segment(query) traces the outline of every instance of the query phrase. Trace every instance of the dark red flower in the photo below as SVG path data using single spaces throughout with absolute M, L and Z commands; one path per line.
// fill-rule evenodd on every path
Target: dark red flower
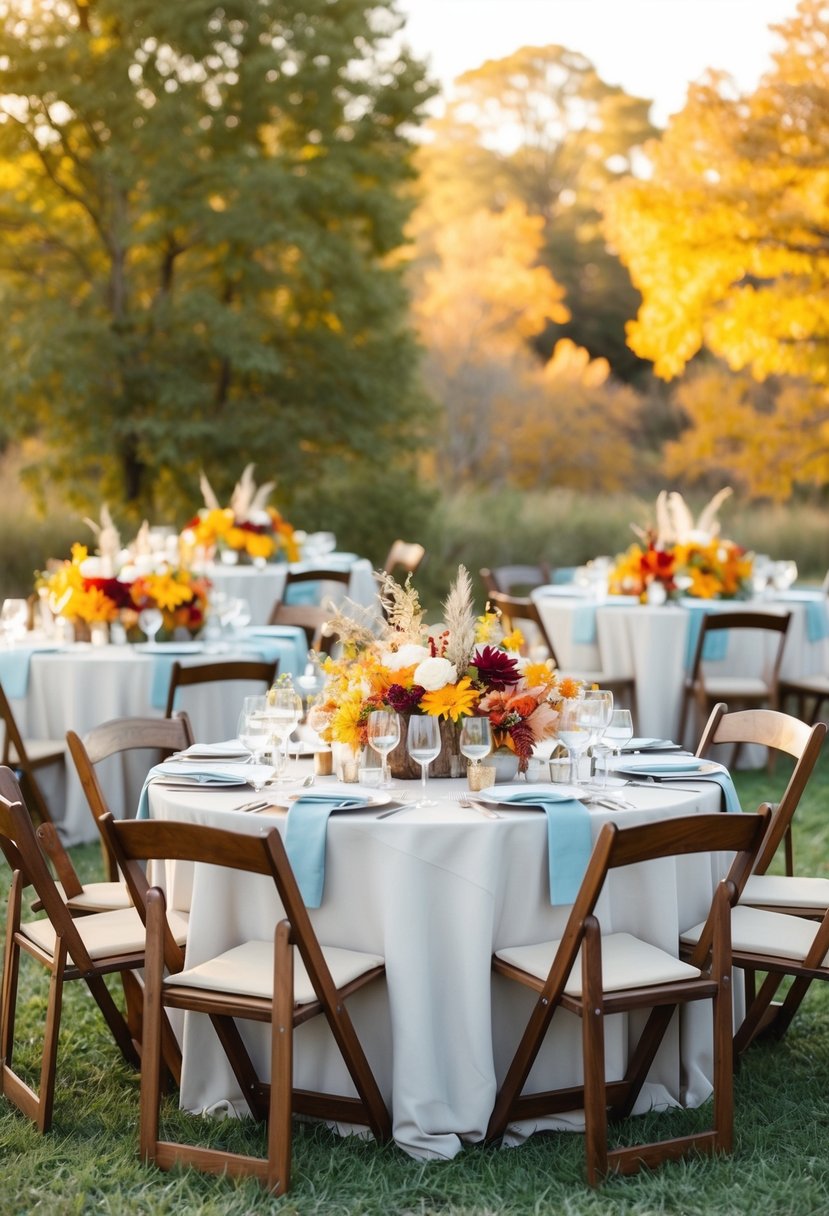
M 399 713 L 410 713 L 416 710 L 425 690 L 422 686 L 415 685 L 408 689 L 398 684 L 392 684 L 386 692 L 385 699 L 390 707 Z
M 510 656 L 503 650 L 487 645 L 474 656 L 471 665 L 476 670 L 479 682 L 489 689 L 494 690 L 503 690 L 519 681 L 521 677 L 517 664 L 516 658 Z

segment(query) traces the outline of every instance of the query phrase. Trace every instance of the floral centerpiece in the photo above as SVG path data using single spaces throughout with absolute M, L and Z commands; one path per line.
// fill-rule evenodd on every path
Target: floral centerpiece
M 445 753 L 452 744 L 457 723 L 467 715 L 487 716 L 492 724 L 494 743 L 516 754 L 523 771 L 536 743 L 555 734 L 560 700 L 580 695 L 579 681 L 559 677 L 549 662 L 527 662 L 518 651 L 523 640 L 517 631 L 505 636 L 497 613 L 475 617 L 468 571 L 461 566 L 444 606 L 444 619 L 438 627 L 429 629 L 410 577 L 403 586 L 387 575 L 380 575 L 386 620 L 379 633 L 364 620 L 339 612 L 328 627 L 343 643 L 343 656 L 325 660 L 326 686 L 309 719 L 325 740 L 360 748 L 367 744 L 367 718 L 372 709 L 391 708 L 403 715 L 421 713 L 439 717 L 448 729 L 441 729 Z M 435 773 L 446 772 L 446 754 L 436 764 Z
M 617 557 L 609 578 L 609 590 L 614 594 L 637 595 L 644 600 L 654 584 L 660 585 L 668 597 L 680 593 L 704 599 L 745 599 L 751 595 L 752 558 L 744 549 L 733 541 L 721 537 L 716 514 L 722 502 L 732 491 L 727 487 L 715 496 L 695 522 L 681 495 L 663 491 L 657 499 L 655 527 L 639 530 L 640 540 Z
M 91 555 L 86 545 L 74 543 L 69 560 L 51 562 L 46 572 L 37 574 L 36 586 L 54 615 L 84 626 L 121 622 L 128 632 L 137 628 L 139 614 L 146 608 L 158 608 L 162 614 L 164 631 L 171 633 L 180 626 L 194 636 L 204 626 L 208 602 L 209 584 L 205 579 L 196 577 L 185 567 L 160 556 L 146 554 L 142 539 L 147 530 L 145 525 L 132 545 L 124 550 L 106 506 L 101 511 L 101 526 L 90 520 L 86 521 L 99 537 L 98 553 Z
M 276 509 L 266 505 L 275 483 L 269 482 L 257 487 L 253 479 L 254 464 L 248 464 L 234 489 L 228 507 L 221 506 L 206 476 L 202 473 L 200 483 L 205 505 L 186 525 L 181 535 L 182 542 L 191 550 L 200 549 L 210 556 L 216 552 L 260 564 L 280 558 L 289 561 L 299 560 L 299 544 L 293 527 Z

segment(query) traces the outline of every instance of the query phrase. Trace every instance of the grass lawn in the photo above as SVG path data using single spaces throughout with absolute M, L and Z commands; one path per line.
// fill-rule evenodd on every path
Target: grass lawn
M 0 1214 L 201 1213 L 217 1216 L 258 1212 L 329 1216 L 431 1216 L 527 1216 L 544 1213 L 616 1214 L 701 1213 L 804 1216 L 829 1213 L 829 991 L 825 985 L 814 986 L 783 1043 L 755 1047 L 747 1053 L 736 1079 L 736 1148 L 732 1157 L 696 1160 L 664 1166 L 657 1173 L 610 1181 L 594 1193 L 583 1182 L 583 1139 L 574 1133 L 537 1136 L 519 1149 L 495 1150 L 471 1146 L 451 1163 L 417 1163 L 393 1146 L 378 1148 L 356 1139 L 341 1139 L 319 1126 L 299 1125 L 294 1140 L 293 1190 L 281 1200 L 271 1199 L 253 1182 L 240 1183 L 187 1171 L 164 1173 L 141 1165 L 137 1156 L 138 1077 L 121 1060 L 95 1006 L 81 982 L 66 987 L 53 1130 L 43 1137 L 0 1097 Z M 802 873 L 829 875 L 829 761 L 825 757 L 798 812 L 796 859 Z M 250 1121 L 207 1122 L 177 1112 L 174 1094 L 164 1114 L 170 1133 L 234 1145 L 247 1152 L 263 1152 L 263 1133 Z M 27 962 L 18 1037 L 27 1066 L 36 1070 L 45 1001 L 43 970 Z M 710 1109 L 648 1116 L 621 1127 L 621 1137 L 665 1136 L 708 1125 Z M 743 806 L 750 810 L 785 778 L 780 770 L 769 784 L 764 773 L 737 774 Z M 83 876 L 100 876 L 100 850 L 94 844 L 72 850 Z M 10 874 L 0 867 L 3 908 Z

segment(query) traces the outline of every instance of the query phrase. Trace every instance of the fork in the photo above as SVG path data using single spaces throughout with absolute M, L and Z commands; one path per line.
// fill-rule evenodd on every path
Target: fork
M 496 811 L 465 796 L 458 797 L 458 804 L 465 809 L 473 809 L 485 817 L 493 819 L 499 819 L 503 817 Z

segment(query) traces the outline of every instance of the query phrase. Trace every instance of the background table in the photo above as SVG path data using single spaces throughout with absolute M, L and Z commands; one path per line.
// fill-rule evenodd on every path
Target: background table
M 609 675 L 634 677 L 636 691 L 635 728 L 638 735 L 650 737 L 676 737 L 685 676 L 689 668 L 703 614 L 707 612 L 745 609 L 792 614 L 784 652 L 780 676 L 791 678 L 829 669 L 829 618 L 823 592 L 798 592 L 750 602 L 685 600 L 664 606 L 643 605 L 628 597 L 615 597 L 599 602 L 563 592 L 561 587 L 537 588 L 532 594 L 564 669 L 600 669 Z M 730 639 L 724 659 L 706 663 L 711 674 L 760 674 L 767 657 L 764 649 L 737 637 Z M 700 724 L 691 722 L 685 744 L 692 747 L 698 737 Z
M 251 636 L 215 646 L 195 644 L 180 649 L 173 643 L 152 648 L 79 644 L 50 651 L 36 651 L 31 654 L 23 695 L 10 699 L 15 717 L 25 738 L 61 740 L 70 728 L 81 735 L 108 720 L 129 716 L 163 716 L 171 666 L 176 659 L 187 664 L 234 658 L 272 657 L 277 646 L 281 673 L 301 674 L 306 660 L 307 640 L 303 629 L 279 626 L 279 638 L 275 632 L 266 639 Z M 234 737 L 243 694 L 262 690 L 261 685 L 234 684 L 231 696 L 227 685 L 218 684 L 181 688 L 176 705 L 190 714 L 196 739 L 205 743 Z M 97 831 L 68 750 L 64 771 L 57 765 L 39 770 L 38 779 L 65 842 L 71 844 L 97 839 Z M 98 767 L 99 776 L 109 804 L 116 817 L 134 814 L 148 764 L 147 752 L 133 757 L 113 757 Z
M 215 590 L 233 598 L 243 598 L 251 607 L 251 622 L 255 625 L 267 624 L 276 601 L 282 598 L 288 571 L 301 572 L 316 569 L 342 569 L 351 572 L 347 590 L 340 584 L 326 584 L 324 596 L 338 602 L 345 594 L 356 603 L 368 606 L 376 601 L 377 587 L 370 562 L 353 554 L 333 553 L 323 559 L 301 562 L 289 565 L 285 563 L 271 563 L 261 568 L 244 565 L 225 565 L 221 563 L 212 563 L 205 572 Z
M 496 948 L 559 937 L 569 910 L 549 904 L 546 822 L 540 811 L 507 810 L 499 820 L 488 819 L 449 800 L 465 789 L 465 781 L 434 781 L 442 801 L 434 808 L 412 809 L 380 821 L 371 810 L 335 813 L 329 821 L 324 902 L 310 916 L 322 942 L 384 955 L 387 979 L 350 997 L 349 1010 L 393 1116 L 395 1141 L 417 1157 L 451 1158 L 463 1142 L 483 1139 L 496 1090 L 530 1010 L 532 995 L 491 975 L 490 958 Z M 613 871 L 598 910 L 604 931 L 631 931 L 673 953 L 681 931 L 704 918 L 724 860 L 702 855 Z M 232 871 L 168 864 L 165 877 L 170 905 L 191 912 L 186 965 L 195 964 L 250 937 L 268 939 L 281 912 L 271 883 Z M 710 1011 L 693 1008 L 667 1034 L 636 1107 L 638 1112 L 655 1106 L 698 1105 L 710 1094 Z M 246 1110 L 246 1105 L 208 1020 L 189 1013 L 184 1019 L 181 1103 L 189 1111 Z M 285 814 L 233 812 L 250 791 L 219 789 L 183 792 L 152 786 L 149 804 L 153 817 L 192 821 L 254 833 L 284 826 Z M 695 789 L 625 787 L 637 811 L 590 811 L 594 835 L 609 818 L 625 824 L 719 809 L 720 789 L 710 783 Z M 296 1039 L 295 1085 L 353 1092 L 322 1018 L 300 1027 Z M 530 1088 L 578 1084 L 580 1071 L 579 1019 L 560 1013 L 530 1078 Z M 616 1015 L 607 1022 L 607 1075 L 622 1076 L 629 1045 L 630 1015 Z M 267 1070 L 267 1028 L 252 1026 L 244 1031 L 258 1066 Z M 579 1125 L 576 1115 L 544 1124 L 562 1127 Z

